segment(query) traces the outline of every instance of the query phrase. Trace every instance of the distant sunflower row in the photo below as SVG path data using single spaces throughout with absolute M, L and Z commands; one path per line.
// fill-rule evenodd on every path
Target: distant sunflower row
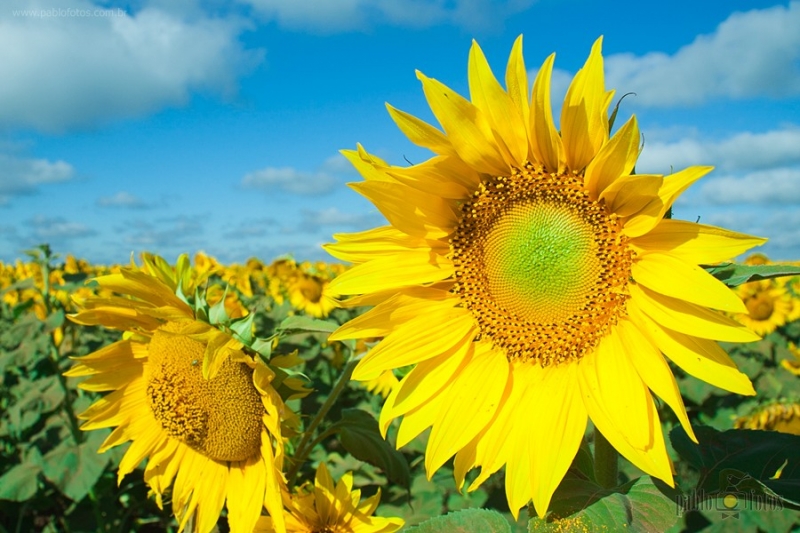
M 207 280 L 206 299 L 212 305 L 225 298 L 225 308 L 231 318 L 238 318 L 248 314 L 246 301 L 258 295 L 268 295 L 278 306 L 288 300 L 295 311 L 319 318 L 325 318 L 336 305 L 328 290 L 328 283 L 347 268 L 339 263 L 296 261 L 290 258 L 277 259 L 268 265 L 253 257 L 243 264 L 223 265 L 214 258 L 202 252 L 194 254 L 191 276 L 193 280 Z M 110 296 L 110 292 L 95 284 L 84 284 L 85 280 L 100 276 L 119 273 L 123 265 L 94 265 L 68 254 L 62 263 L 48 272 L 49 291 L 67 312 L 75 312 L 75 302 L 96 296 Z M 45 282 L 41 265 L 35 261 L 25 262 L 18 260 L 13 263 L 0 263 L 0 292 L 3 302 L 12 307 L 20 305 L 33 312 L 43 321 L 46 316 L 46 308 L 41 298 Z

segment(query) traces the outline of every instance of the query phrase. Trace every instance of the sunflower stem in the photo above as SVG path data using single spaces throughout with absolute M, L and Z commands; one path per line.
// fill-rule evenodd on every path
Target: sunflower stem
M 616 450 L 601 433 L 595 426 L 594 433 L 594 473 L 596 482 L 604 488 L 612 488 L 617 486 L 618 482 L 618 462 L 619 456 Z
M 302 438 L 297 448 L 293 459 L 293 463 L 287 474 L 287 484 L 290 489 L 294 486 L 296 477 L 300 468 L 305 461 L 315 445 L 319 443 L 319 439 L 310 442 L 315 431 L 330 410 L 349 381 L 359 360 L 351 360 L 347 364 L 327 399 L 304 433 Z

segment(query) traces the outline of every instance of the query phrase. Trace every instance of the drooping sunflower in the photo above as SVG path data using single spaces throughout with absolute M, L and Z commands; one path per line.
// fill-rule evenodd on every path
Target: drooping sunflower
M 158 256 L 143 254 L 144 266 L 124 268 L 118 273 L 94 278 L 99 286 L 122 296 L 94 297 L 81 302 L 81 310 L 70 317 L 75 323 L 102 326 L 123 331 L 123 339 L 88 355 L 73 358 L 79 363 L 65 374 L 72 377 L 89 377 L 78 386 L 89 391 L 112 391 L 78 416 L 85 422 L 80 429 L 115 428 L 99 449 L 100 453 L 125 442 L 133 441 L 121 461 L 118 473 L 119 481 L 147 458 L 144 477 L 161 508 L 163 495 L 172 484 L 172 508 L 182 530 L 193 516 L 195 531 L 206 533 L 213 529 L 225 504 L 231 532 L 251 533 L 264 507 L 275 517 L 278 528 L 283 528 L 281 490 L 285 490 L 282 469 L 284 450 L 282 423 L 292 424 L 296 419 L 272 385 L 276 371 L 246 350 L 244 343 L 198 317 L 198 309 L 189 305 L 183 291 L 192 292 L 192 277 L 186 256 L 182 256 L 174 269 Z M 249 338 L 249 323 L 244 322 L 243 338 Z
M 482 468 L 470 490 L 505 465 L 507 501 L 515 514 L 531 499 L 542 517 L 578 449 L 589 419 L 618 451 L 645 472 L 672 484 L 672 474 L 652 393 L 669 405 L 694 440 L 679 390 L 664 356 L 692 375 L 727 390 L 753 395 L 752 384 L 714 340 L 753 341 L 759 337 L 716 310 L 743 311 L 741 299 L 697 265 L 718 262 L 740 254 L 765 240 L 706 225 L 664 218 L 677 196 L 712 168 L 692 167 L 668 176 L 632 174 L 639 152 L 639 130 L 634 116 L 610 138 L 608 109 L 614 93 L 605 89 L 600 38 L 568 89 L 557 130 L 549 103 L 553 55 L 540 68 L 530 96 L 520 37 L 513 46 L 506 72 L 506 90 L 497 82 L 479 46 L 474 42 L 468 59 L 471 102 L 434 79 L 418 73 L 427 101 L 444 131 L 387 104 L 390 115 L 411 141 L 434 152 L 432 159 L 409 167 L 391 166 L 363 149 L 342 152 L 366 179 L 350 186 L 374 203 L 391 224 L 360 233 L 334 235 L 338 242 L 325 246 L 333 256 L 356 265 L 332 281 L 331 288 L 348 306 L 375 305 L 373 309 L 340 327 L 330 338 L 386 337 L 356 367 L 353 379 L 369 381 L 385 370 L 416 364 L 384 403 L 380 422 L 384 432 L 393 418 L 402 417 L 396 445 L 402 446 L 430 426 L 425 462 L 429 476 L 455 454 L 455 476 L 461 486 L 469 469 Z
M 774 431 L 791 434 L 800 435 L 800 403 L 794 402 L 781 402 L 761 407 L 750 415 L 738 418 L 734 423 L 734 427 L 738 429 L 754 429 Z
M 361 490 L 352 490 L 353 475 L 349 471 L 335 484 L 325 464 L 320 463 L 316 471 L 314 487 L 307 486 L 302 487 L 293 495 L 284 494 L 286 529 L 290 533 L 392 533 L 399 530 L 405 522 L 399 518 L 370 516 L 375 512 L 380 500 L 380 490 L 360 504 Z M 276 533 L 273 517 L 261 517 L 253 533 Z
M 759 335 L 766 335 L 774 331 L 779 327 L 792 320 L 795 306 L 793 299 L 786 286 L 782 283 L 769 279 L 745 283 L 736 288 L 736 292 L 746 306 L 745 312 L 732 315 L 738 321 Z

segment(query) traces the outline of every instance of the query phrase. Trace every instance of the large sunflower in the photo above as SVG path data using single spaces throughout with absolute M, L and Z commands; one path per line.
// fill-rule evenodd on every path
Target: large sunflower
M 392 224 L 361 233 L 336 235 L 337 243 L 325 246 L 334 257 L 357 264 L 331 282 L 332 293 L 353 296 L 345 305 L 376 305 L 373 309 L 339 328 L 330 338 L 387 337 L 360 361 L 353 377 L 368 381 L 388 369 L 415 365 L 385 402 L 380 419 L 384 432 L 393 418 L 402 416 L 397 443 L 400 447 L 431 426 L 425 461 L 429 476 L 455 454 L 455 474 L 460 485 L 471 468 L 482 468 L 470 490 L 506 464 L 507 499 L 514 514 L 531 499 L 542 517 L 578 449 L 589 419 L 617 450 L 645 472 L 672 484 L 672 473 L 652 392 L 672 408 L 689 435 L 694 438 L 676 383 L 664 355 L 693 376 L 735 393 L 755 394 L 751 384 L 714 340 L 753 341 L 758 336 L 713 309 L 742 312 L 744 304 L 727 288 L 698 266 L 728 259 L 765 240 L 714 227 L 664 218 L 677 196 L 712 168 L 692 167 L 669 176 L 631 174 L 639 152 L 640 136 L 634 116 L 609 139 L 609 105 L 614 93 L 605 89 L 600 38 L 570 85 L 562 110 L 559 133 L 549 104 L 553 55 L 540 68 L 530 96 L 520 37 L 511 51 L 504 90 L 494 77 L 480 48 L 474 42 L 469 57 L 470 102 L 439 82 L 418 72 L 428 103 L 445 132 L 388 105 L 390 115 L 411 141 L 436 153 L 433 158 L 408 168 L 391 166 L 363 150 L 343 152 L 366 179 L 350 186 L 373 202 Z
M 71 320 L 83 325 L 98 325 L 124 331 L 123 339 L 88 355 L 74 358 L 79 362 L 66 376 L 90 376 L 78 386 L 89 391 L 112 391 L 78 416 L 85 421 L 81 430 L 115 427 L 98 452 L 132 441 L 120 464 L 117 478 L 121 479 L 148 458 L 144 477 L 161 507 L 163 495 L 175 481 L 171 496 L 173 510 L 182 530 L 191 518 L 196 532 L 205 533 L 214 529 L 226 500 L 230 531 L 251 533 L 265 505 L 279 528 L 283 528 L 281 491 L 285 489 L 281 471 L 284 450 L 281 423 L 295 418 L 271 384 L 276 372 L 246 350 L 242 342 L 197 317 L 197 310 L 186 303 L 183 291 L 191 292 L 191 273 L 184 255 L 175 270 L 157 256 L 144 255 L 143 268 L 123 268 L 120 273 L 95 278 L 99 287 L 125 296 L 87 298 Z

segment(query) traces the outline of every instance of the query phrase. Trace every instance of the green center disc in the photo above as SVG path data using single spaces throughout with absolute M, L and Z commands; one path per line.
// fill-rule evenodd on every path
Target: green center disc
M 553 324 L 567 319 L 585 306 L 592 288 L 596 286 L 601 266 L 592 229 L 579 215 L 562 205 L 540 202 L 513 205 L 495 221 L 484 242 L 483 248 L 488 288 L 494 300 L 509 312 L 536 323 Z

